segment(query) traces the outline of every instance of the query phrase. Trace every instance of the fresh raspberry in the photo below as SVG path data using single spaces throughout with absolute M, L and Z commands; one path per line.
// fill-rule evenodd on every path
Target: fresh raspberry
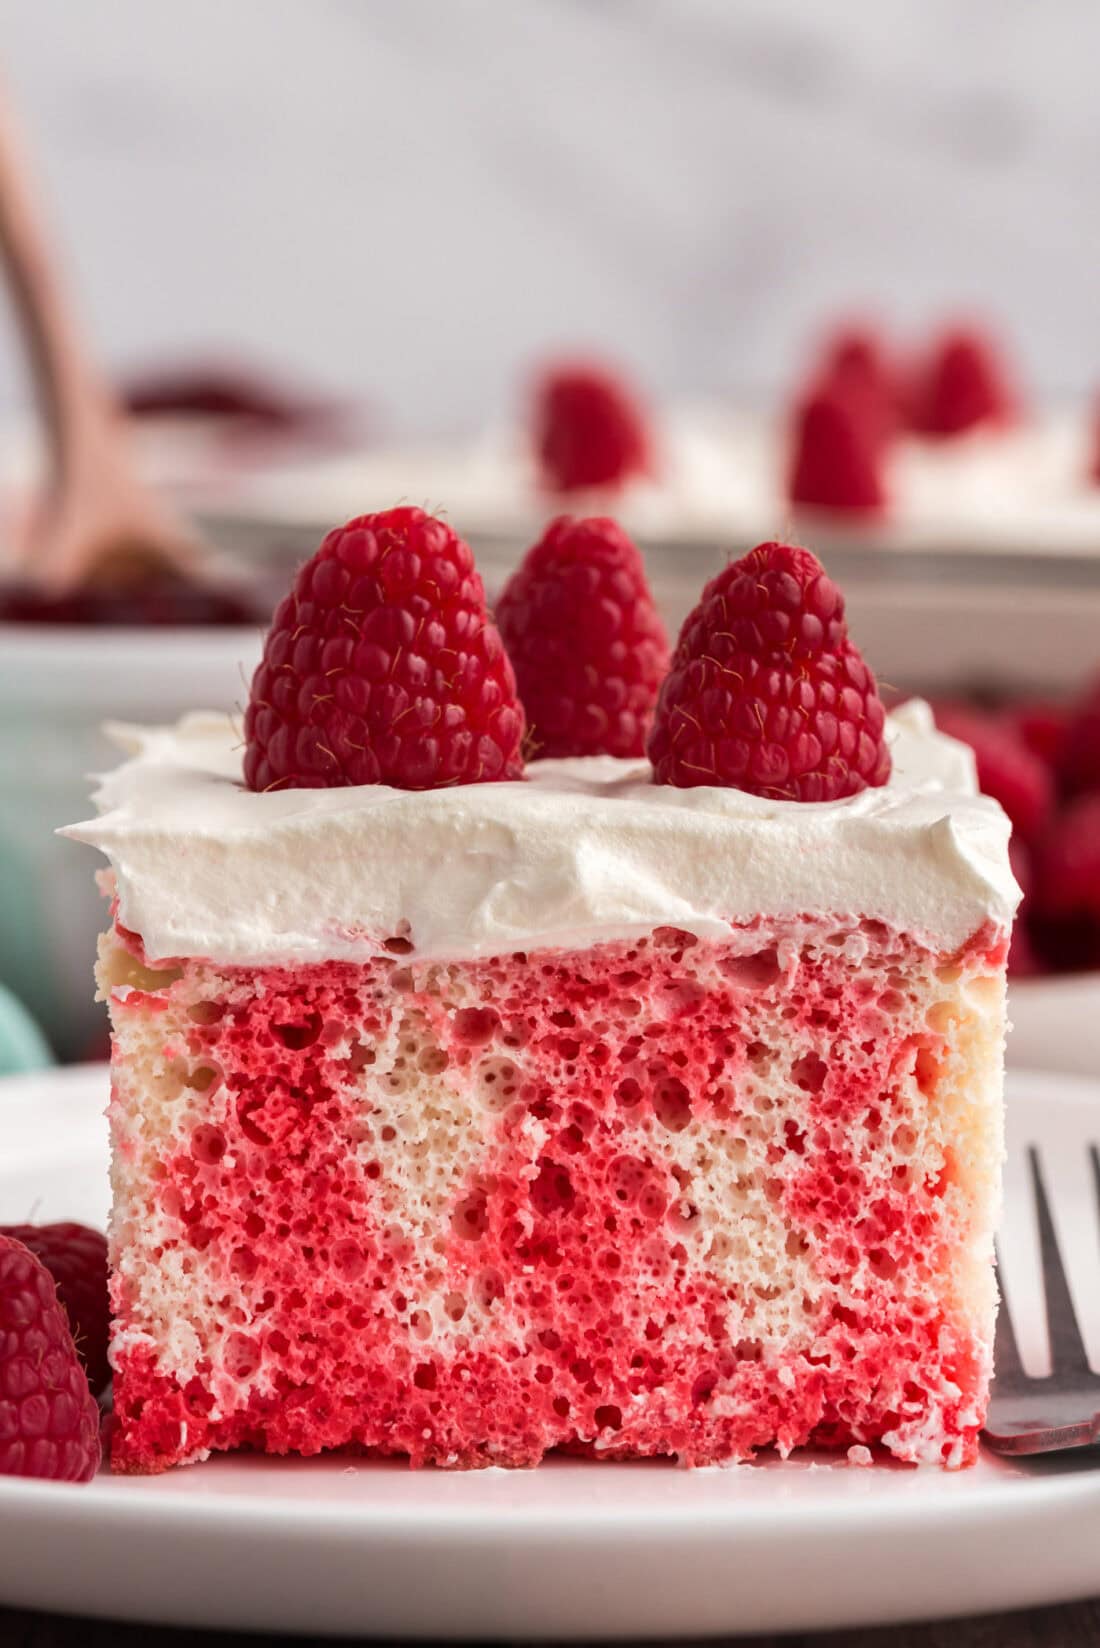
M 276 611 L 254 679 L 245 720 L 245 780 L 253 790 L 380 784 L 414 790 L 521 777 L 524 724 L 511 665 L 486 607 L 484 591 L 469 548 L 450 526 L 417 508 L 403 507 L 357 518 L 329 533 Z
M 1032 845 L 1048 820 L 1054 801 L 1053 779 L 1045 764 L 1015 735 L 1010 724 L 982 711 L 964 705 L 941 703 L 935 706 L 935 721 L 940 730 L 970 745 L 974 752 L 979 786 L 983 793 L 997 799 L 1026 845 Z
M 1067 916 L 1082 913 L 1100 922 L 1100 796 L 1085 796 L 1069 804 L 1054 822 L 1040 844 L 1035 860 L 1035 896 L 1045 915 Z
M 641 556 L 621 528 L 611 519 L 561 517 L 552 522 L 505 586 L 495 609 L 501 635 L 515 670 L 519 694 L 538 756 L 559 757 L 604 754 L 625 757 L 644 755 L 646 734 L 669 659 L 667 636 L 648 587 Z
M 1033 929 L 1046 957 L 1056 966 L 1063 969 L 1100 967 L 1100 794 L 1090 794 L 1072 801 L 1053 823 L 1040 842 L 1036 852 L 1033 901 Z
M 1012 872 L 1019 886 L 1025 901 L 1032 891 L 1034 883 L 1034 872 L 1032 852 L 1019 835 L 1013 832 L 1009 845 L 1009 859 Z
M 933 437 L 949 437 L 961 434 L 983 424 L 1002 425 L 1012 422 L 1016 414 L 1016 402 L 997 350 L 991 340 L 978 331 L 959 329 L 944 334 L 916 376 L 912 389 L 910 413 L 913 426 L 919 433 Z
M 1062 762 L 1072 717 L 1066 705 L 1055 701 L 1038 699 L 1024 701 L 1014 705 L 1008 715 L 1008 721 L 1015 735 L 1049 768 L 1057 772 Z M 1100 779 L 1100 757 L 1095 770 Z
M 565 364 L 546 373 L 536 388 L 534 411 L 534 445 L 542 485 L 550 492 L 565 493 L 589 488 L 618 487 L 633 476 L 646 473 L 652 468 L 652 446 L 647 417 L 633 389 L 606 369 L 589 363 Z
M 26 1246 L 8 1236 L 0 1236 L 0 1474 L 85 1482 L 94 1475 L 100 1460 L 99 1414 L 50 1273 Z
M 660 697 L 648 746 L 656 781 L 681 786 L 724 785 L 779 799 L 826 802 L 887 782 L 891 762 L 884 735 L 884 711 L 872 673 L 847 634 L 843 596 L 808 550 L 772 542 L 762 544 L 711 580 L 683 627 Z
M 1013 928 L 1007 960 L 1007 970 L 1010 977 L 1017 978 L 1037 977 L 1045 971 L 1042 959 L 1031 937 L 1022 909 L 1017 915 Z
M 898 420 L 900 391 L 897 373 L 882 338 L 870 326 L 854 325 L 838 329 L 827 341 L 818 381 L 833 388 L 853 402 L 864 425 L 881 445 L 895 432 Z
M 1014 832 L 1009 843 L 1009 858 L 1013 874 L 1020 887 L 1023 898 L 1014 923 L 1008 959 L 1008 972 L 1016 977 L 1032 976 L 1042 971 L 1040 960 L 1031 941 L 1028 926 L 1030 911 L 1030 899 L 1034 879 L 1031 853 L 1019 835 Z
M 1100 678 L 1091 684 L 1071 712 L 1058 765 L 1062 786 L 1067 794 L 1074 795 L 1100 791 Z
M 881 438 L 871 415 L 854 394 L 834 386 L 824 386 L 812 393 L 796 415 L 793 454 L 789 484 L 789 499 L 796 505 L 856 514 L 873 515 L 883 512 L 887 499 L 879 465 Z
M 1088 478 L 1095 485 L 1100 485 L 1100 403 L 1098 403 L 1094 413 L 1092 432 L 1092 447 Z
M 93 1394 L 98 1394 L 108 1385 L 111 1375 L 107 1357 L 109 1321 L 107 1241 L 101 1232 L 76 1223 L 66 1222 L 41 1226 L 25 1225 L 0 1226 L 0 1234 L 21 1242 L 46 1266 L 54 1280 Z
M 837 373 L 843 375 L 850 374 L 869 380 L 881 380 L 887 376 L 885 345 L 876 331 L 868 325 L 858 323 L 839 326 L 826 340 L 823 355 L 823 368 L 826 375 Z

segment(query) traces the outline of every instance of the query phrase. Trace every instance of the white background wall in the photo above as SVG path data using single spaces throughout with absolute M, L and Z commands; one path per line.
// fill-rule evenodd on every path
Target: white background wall
M 406 431 L 469 427 L 510 403 L 522 363 L 560 344 L 599 343 L 658 390 L 766 391 L 784 377 L 821 313 L 873 301 L 911 328 L 947 309 L 991 310 L 1013 333 L 1030 382 L 1050 394 L 1100 387 L 1100 6 L 1088 0 L 355 0 L 0 0 L 5 73 L 31 134 L 90 319 L 105 354 L 118 366 L 188 350 L 231 347 L 370 399 L 384 428 Z M 0 401 L 20 395 L 9 336 L 0 345 Z

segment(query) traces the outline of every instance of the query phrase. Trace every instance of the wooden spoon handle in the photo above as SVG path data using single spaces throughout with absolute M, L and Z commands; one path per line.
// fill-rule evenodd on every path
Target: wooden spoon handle
M 49 501 L 17 557 L 34 583 L 59 592 L 101 579 L 146 576 L 151 569 L 169 569 L 190 577 L 200 577 L 200 546 L 172 509 L 145 486 L 133 462 L 121 413 L 85 345 L 58 273 L 58 263 L 42 221 L 8 97 L 0 85 L 0 248 L 29 355 L 49 457 Z
M 110 393 L 84 351 L 79 330 L 58 273 L 58 266 L 39 209 L 6 90 L 0 85 L 0 247 L 28 355 L 48 442 L 52 486 L 56 490 L 71 469 L 80 440 L 115 415 Z

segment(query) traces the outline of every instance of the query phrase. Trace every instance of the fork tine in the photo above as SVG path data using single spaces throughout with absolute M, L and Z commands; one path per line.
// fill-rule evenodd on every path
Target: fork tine
M 1046 1315 L 1051 1353 L 1052 1374 L 1058 1376 L 1090 1373 L 1090 1366 L 1080 1331 L 1065 1271 L 1060 1254 L 1053 1220 L 1036 1149 L 1032 1145 L 1028 1150 L 1035 1199 L 1044 1287 Z
M 995 1390 L 999 1393 L 1018 1391 L 1026 1382 L 1028 1377 L 1021 1362 L 1012 1318 L 1002 1284 L 1002 1267 L 999 1249 L 995 1258 L 995 1270 L 1000 1301 L 996 1322 L 994 1349 L 994 1370 Z

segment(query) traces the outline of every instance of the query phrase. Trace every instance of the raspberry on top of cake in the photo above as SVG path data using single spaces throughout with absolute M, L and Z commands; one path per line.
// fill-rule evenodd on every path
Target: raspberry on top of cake
M 112 1014 L 114 1469 L 150 1472 L 236 1446 L 283 1453 L 345 1446 L 447 1466 L 532 1465 L 554 1448 L 607 1458 L 673 1455 L 686 1465 L 747 1458 L 761 1447 L 881 1448 L 902 1461 L 965 1464 L 975 1457 L 991 1365 L 995 1298 L 991 1239 L 999 1192 L 1005 960 L 1015 902 L 1005 814 L 976 790 L 972 756 L 914 703 L 885 718 L 869 668 L 847 636 L 842 597 L 807 550 L 766 544 L 717 576 L 684 626 L 663 686 L 638 703 L 652 758 L 592 752 L 588 717 L 563 717 L 585 752 L 519 762 L 523 710 L 461 540 L 415 511 L 352 522 L 277 614 L 246 721 L 247 751 L 226 717 L 190 716 L 174 728 L 116 730 L 131 757 L 99 786 L 100 818 L 70 831 L 110 859 L 114 918 L 101 946 L 99 982 Z M 577 628 L 591 668 L 626 620 Z M 523 707 L 537 746 L 545 679 L 518 671 L 538 688 Z M 553 557 L 536 558 L 529 589 L 553 574 Z M 514 628 L 529 647 L 535 616 Z

